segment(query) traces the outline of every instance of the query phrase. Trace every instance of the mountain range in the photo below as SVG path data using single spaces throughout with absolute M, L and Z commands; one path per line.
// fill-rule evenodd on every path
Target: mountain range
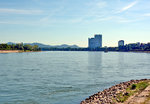
M 23 43 L 24 45 L 28 44 L 34 46 L 32 45 L 36 45 L 40 47 L 38 48 L 69 48 L 67 47 L 74 48 L 81 48 L 79 46 L 75 45 L 69 45 L 65 44 L 59 45 L 48 45 L 40 43 L 34 42 L 36 43 Z M 10 45 L 13 44 L 17 44 L 13 42 L 11 42 L 6 43 Z

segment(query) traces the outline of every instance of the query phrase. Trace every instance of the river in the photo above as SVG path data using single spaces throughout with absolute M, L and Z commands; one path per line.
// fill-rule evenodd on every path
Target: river
M 66 52 L 60 51 L 48 51 L 46 52 L 16 53 L 0 54 L 0 104 L 79 104 L 83 100 L 89 96 L 93 94 L 103 90 L 121 82 L 126 81 L 133 79 L 139 79 L 150 78 L 150 53 L 146 53 L 110 52 L 106 53 L 102 52 L 79 52 L 73 51 L 75 52 L 67 51 Z

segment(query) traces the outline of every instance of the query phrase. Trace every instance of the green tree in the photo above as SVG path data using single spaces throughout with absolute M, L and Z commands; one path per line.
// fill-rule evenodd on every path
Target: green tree
M 24 51 L 28 51 L 26 50 L 32 51 L 32 46 L 28 44 L 24 45 L 23 49 L 24 47 Z
M 34 45 L 32 48 L 33 51 L 39 51 L 38 45 Z

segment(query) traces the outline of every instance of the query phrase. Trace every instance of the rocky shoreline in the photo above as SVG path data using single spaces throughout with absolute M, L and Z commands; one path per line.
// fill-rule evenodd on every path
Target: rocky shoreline
M 79 104 L 118 104 L 113 101 L 118 101 L 119 103 L 119 99 L 117 97 L 120 93 L 124 95 L 123 96 L 127 94 L 127 93 L 126 89 L 133 84 L 136 84 L 143 81 L 150 81 L 149 79 L 143 79 L 139 80 L 133 80 L 125 82 L 123 82 L 119 84 L 116 85 L 104 90 L 101 92 L 99 92 L 93 95 L 88 98 L 87 98 Z

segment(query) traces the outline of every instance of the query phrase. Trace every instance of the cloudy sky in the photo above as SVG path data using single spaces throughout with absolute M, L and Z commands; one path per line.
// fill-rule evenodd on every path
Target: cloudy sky
M 125 40 L 125 43 L 140 42 L 150 42 L 150 0 L 0 0 L 0 43 L 7 42 L 38 42 L 46 44 L 54 45 L 65 44 L 74 44 L 78 45 L 82 47 L 87 47 L 88 43 L 88 38 L 94 36 L 94 34 L 103 34 L 103 46 L 117 46 L 117 41 L 122 39 Z

